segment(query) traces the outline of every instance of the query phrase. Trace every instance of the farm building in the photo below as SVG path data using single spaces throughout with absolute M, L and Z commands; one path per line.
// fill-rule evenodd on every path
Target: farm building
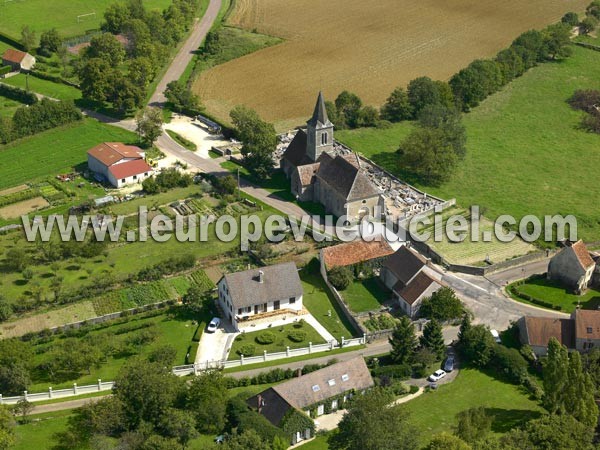
M 521 343 L 529 345 L 537 356 L 544 356 L 547 352 L 548 341 L 553 337 L 570 350 L 576 350 L 580 352 L 587 352 L 594 348 L 600 347 L 600 310 L 586 310 L 578 309 L 567 319 L 523 316 L 518 322 Z
M 13 71 L 30 71 L 34 66 L 37 60 L 33 56 L 28 53 L 13 49 L 7 49 L 2 56 L 2 66 L 10 66 Z
M 596 264 L 592 258 L 583 241 L 580 240 L 574 243 L 569 243 L 553 257 L 549 263 L 547 275 L 549 279 L 558 281 L 579 294 L 585 292 L 592 280 Z
M 316 417 L 336 411 L 342 408 L 347 401 L 355 394 L 363 393 L 374 385 L 370 372 L 363 358 L 359 356 L 344 362 L 337 363 L 311 373 L 303 375 L 272 387 L 248 399 L 247 404 L 270 421 L 273 425 L 289 430 L 289 426 L 286 422 L 292 417 L 292 413 L 302 414 L 306 421 L 293 420 L 302 425 L 301 429 L 290 430 L 294 434 L 290 436 L 292 445 L 311 437 L 315 426 L 306 426 L 313 422 L 308 417 Z
M 105 142 L 94 147 L 88 151 L 88 167 L 94 173 L 96 177 L 102 181 L 107 181 L 113 186 L 119 188 L 125 185 L 135 183 L 139 183 L 153 174 L 153 169 L 145 160 L 145 154 L 143 150 L 138 147 L 115 142 Z
M 319 93 L 312 118 L 308 120 L 306 130 L 300 128 L 283 154 L 280 165 L 286 177 L 290 179 L 292 192 L 300 201 L 314 201 L 322 204 L 327 212 L 338 217 L 347 216 L 350 222 L 358 220 L 365 216 L 378 217 L 383 209 L 383 198 L 379 189 L 371 182 L 361 166 L 361 160 L 356 154 L 336 155 L 334 149 L 333 123 L 328 118 L 323 95 Z
M 290 262 L 264 267 L 259 270 L 253 269 L 224 275 L 218 283 L 218 301 L 228 321 L 239 331 L 240 322 L 250 322 L 261 319 L 270 318 L 277 319 L 282 315 L 291 314 L 300 314 L 303 310 L 303 290 L 295 263 Z
M 430 296 L 442 287 L 441 283 L 436 281 L 431 270 L 426 265 L 427 261 L 419 254 L 406 246 L 402 246 L 392 255 L 386 259 L 380 273 L 380 277 L 385 286 L 392 291 L 400 306 L 405 313 L 411 318 L 415 318 L 418 314 L 421 303 L 423 299 Z

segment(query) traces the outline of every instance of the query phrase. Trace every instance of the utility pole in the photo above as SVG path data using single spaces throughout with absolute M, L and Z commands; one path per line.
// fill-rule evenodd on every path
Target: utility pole
M 29 73 L 25 73 L 26 79 L 26 91 L 29 92 L 29 88 L 28 81 Z
M 240 183 L 240 169 L 238 166 L 237 171 L 237 178 L 238 196 L 238 201 L 240 200 L 241 196 L 241 191 L 240 193 L 241 188 Z

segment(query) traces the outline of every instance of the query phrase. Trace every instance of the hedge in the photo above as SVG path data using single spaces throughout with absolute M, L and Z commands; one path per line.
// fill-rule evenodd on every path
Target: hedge
M 39 196 L 40 194 L 38 190 L 30 188 L 21 191 L 6 195 L 0 197 L 0 207 L 12 204 Z
M 4 66 L 0 67 L 0 75 L 4 75 L 11 72 L 11 66 Z
M 31 71 L 30 74 L 34 77 L 45 80 L 50 81 L 57 83 L 61 83 L 69 86 L 74 87 L 79 89 L 81 87 L 77 84 L 69 81 L 59 76 L 50 74 L 44 72 L 36 71 Z
M 0 95 L 19 102 L 29 105 L 35 104 L 38 100 L 35 94 L 32 93 L 18 87 L 11 86 L 6 84 L 0 83 Z

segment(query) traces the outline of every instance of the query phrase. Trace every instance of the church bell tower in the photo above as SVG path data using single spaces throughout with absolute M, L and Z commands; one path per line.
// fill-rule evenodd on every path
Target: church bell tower
M 333 124 L 328 118 L 324 100 L 322 92 L 319 92 L 318 98 L 311 118 L 307 123 L 307 156 L 314 162 L 318 159 L 322 152 L 333 152 Z

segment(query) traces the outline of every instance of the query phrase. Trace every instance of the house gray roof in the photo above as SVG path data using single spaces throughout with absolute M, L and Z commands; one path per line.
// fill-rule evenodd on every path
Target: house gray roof
M 398 279 L 401 284 L 397 284 L 394 288 L 395 290 L 399 290 L 409 282 L 425 265 L 425 260 L 419 255 L 405 246 L 402 246 L 384 262 L 384 267 L 391 271 Z
M 223 277 L 227 285 L 229 291 L 232 304 L 236 309 L 288 298 L 301 296 L 303 291 L 296 265 L 292 262 L 280 264 L 228 274 Z M 263 272 L 262 281 L 261 283 L 259 273 Z
M 317 100 L 312 117 L 309 119 L 308 124 L 316 127 L 319 123 L 323 125 L 331 125 L 331 122 L 329 121 L 325 105 L 324 96 L 323 98 L 322 92 L 319 92 Z
M 254 408 L 260 408 L 260 413 L 277 426 L 289 408 L 293 407 L 301 410 L 352 390 L 361 391 L 372 387 L 374 383 L 363 357 L 359 356 L 347 361 L 334 364 L 324 368 L 277 385 L 247 400 L 248 405 Z
M 365 174 L 360 170 L 360 161 L 357 155 L 353 154 L 343 156 L 339 155 L 327 162 L 323 161 L 317 173 L 317 177 L 323 181 L 330 187 L 346 200 L 354 200 L 372 197 L 380 194 Z

